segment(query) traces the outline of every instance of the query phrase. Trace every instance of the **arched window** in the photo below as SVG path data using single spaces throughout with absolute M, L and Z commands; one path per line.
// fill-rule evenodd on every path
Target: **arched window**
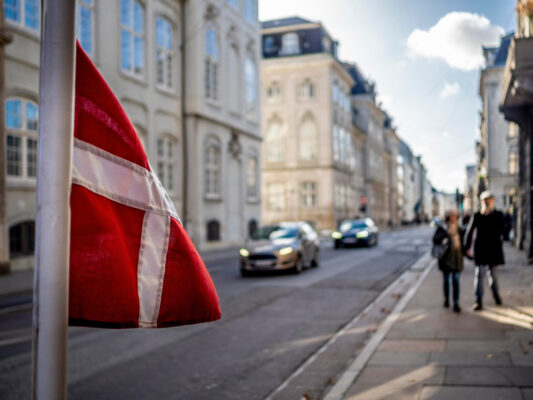
M 23 256 L 34 255 L 35 221 L 26 221 L 10 227 L 9 232 L 10 259 Z
M 211 220 L 207 222 L 207 230 L 206 228 L 207 234 L 207 238 L 206 238 L 208 242 L 215 241 L 219 241 L 220 239 L 220 224 L 218 220 Z
M 269 101 L 276 102 L 280 100 L 281 96 L 281 89 L 278 83 L 276 82 L 272 82 L 269 87 L 268 87 L 266 92 L 267 98 Z
M 38 124 L 38 108 L 37 104 L 31 101 L 17 98 L 7 99 L 5 106 L 6 151 L 7 169 L 7 175 L 11 177 L 26 179 L 35 179 L 37 175 L 37 146 Z
M 258 196 L 258 163 L 256 155 L 252 155 L 248 158 L 247 173 L 247 197 L 250 199 L 256 199 Z
M 315 97 L 315 87 L 313 83 L 310 79 L 305 79 L 301 85 L 299 87 L 299 97 L 302 99 L 311 99 Z
M 5 16 L 6 19 L 38 32 L 40 29 L 40 0 L 5 0 L 4 6 Z
M 300 159 L 304 161 L 309 161 L 316 160 L 317 156 L 318 146 L 318 134 L 315 122 L 313 120 L 311 117 L 306 117 L 303 121 L 300 128 L 299 144 L 300 154 Z
M 212 100 L 218 100 L 218 67 L 219 57 L 218 34 L 216 29 L 211 24 L 207 29 L 205 39 L 205 63 L 204 67 L 205 91 L 205 97 Z
M 171 25 L 167 19 L 160 17 L 156 19 L 156 81 L 158 86 L 168 89 L 171 89 L 173 85 L 173 65 L 174 53 L 172 43 L 173 33 Z
M 221 184 L 220 180 L 221 174 L 221 150 L 219 141 L 214 138 L 209 138 L 206 144 L 205 151 L 205 194 L 209 197 L 220 197 L 221 193 Z
M 299 38 L 297 33 L 287 33 L 282 36 L 282 48 L 280 54 L 283 55 L 291 55 L 300 54 L 300 47 Z
M 240 113 L 241 109 L 241 92 L 240 88 L 242 87 L 241 79 L 239 54 L 238 49 L 236 44 L 231 44 L 229 48 L 229 71 L 233 71 L 228 76 L 229 83 L 228 87 L 229 105 L 230 111 L 236 113 Z
M 247 113 L 252 115 L 256 112 L 257 96 L 257 75 L 255 63 L 251 55 L 247 55 L 245 62 L 245 96 Z
M 272 120 L 267 128 L 266 135 L 266 140 L 265 138 L 267 153 L 267 161 L 271 163 L 282 162 L 284 161 L 284 153 L 285 143 L 284 136 L 282 130 L 281 122 L 277 120 Z
M 248 223 L 248 235 L 249 237 L 253 237 L 255 234 L 258 228 L 258 224 L 256 220 L 255 219 L 251 219 Z
M 256 22 L 257 18 L 256 1 L 257 0 L 245 0 L 245 16 L 248 21 L 252 23 Z
M 136 0 L 121 0 L 121 62 L 122 70 L 128 73 L 138 76 L 142 76 L 144 72 L 144 9 L 141 3 Z
M 76 27 L 76 36 L 85 52 L 90 55 L 94 55 L 94 0 L 77 0 L 76 19 L 75 23 Z
M 175 148 L 176 146 L 174 140 L 169 137 L 157 139 L 157 152 L 158 156 L 157 167 L 157 174 L 160 181 L 169 193 L 173 193 L 175 188 L 175 166 L 176 152 Z
M 284 211 L 286 203 L 285 194 L 285 188 L 284 184 L 280 183 L 270 183 L 267 188 L 268 202 L 267 204 L 269 209 L 275 211 Z

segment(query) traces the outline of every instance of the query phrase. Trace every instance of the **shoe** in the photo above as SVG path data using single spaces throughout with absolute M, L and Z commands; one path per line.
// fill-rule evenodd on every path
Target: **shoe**
M 445 307 L 443 308 L 449 308 L 449 300 L 446 299 L 444 302 L 443 306 Z
M 497 306 L 498 304 L 498 306 L 502 305 L 502 301 L 499 295 L 495 295 L 497 296 L 494 296 L 494 300 Z
M 473 307 L 472 310 L 475 311 L 480 311 L 484 308 L 483 307 L 481 302 L 476 302 Z
M 453 309 L 454 312 L 459 313 L 461 312 L 461 308 L 458 304 L 454 304 Z

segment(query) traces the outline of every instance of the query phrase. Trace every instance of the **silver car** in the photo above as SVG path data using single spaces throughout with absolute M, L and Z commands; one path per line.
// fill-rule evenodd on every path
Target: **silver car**
M 256 271 L 291 270 L 299 274 L 305 267 L 318 267 L 320 246 L 318 235 L 307 222 L 284 222 L 259 228 L 253 236 L 249 239 L 244 247 L 240 249 L 240 271 L 243 276 L 247 276 Z

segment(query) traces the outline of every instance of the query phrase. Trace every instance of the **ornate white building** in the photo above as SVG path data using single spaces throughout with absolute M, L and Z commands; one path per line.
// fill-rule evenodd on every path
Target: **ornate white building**
M 193 240 L 200 249 L 240 243 L 249 229 L 253 229 L 260 219 L 260 146 L 261 142 L 259 97 L 260 27 L 257 17 L 257 0 L 77 0 L 76 33 L 84 49 L 91 57 L 121 102 L 137 130 L 152 166 L 175 203 Z M 11 270 L 32 268 L 36 197 L 40 31 L 40 0 L 20 0 L 16 2 L 4 2 L 6 30 L 13 40 L 5 48 L 5 122 L 3 134 L 6 143 L 5 168 L 6 189 L 0 200 L 5 206 L 5 218 L 9 233 L 0 245 L 1 250 L 9 249 Z

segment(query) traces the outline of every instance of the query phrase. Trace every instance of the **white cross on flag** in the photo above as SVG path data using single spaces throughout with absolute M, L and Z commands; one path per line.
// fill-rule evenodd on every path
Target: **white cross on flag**
M 119 102 L 97 69 L 78 43 L 76 61 L 74 141 L 71 199 L 70 285 L 69 294 L 69 324 L 73 325 L 124 328 L 142 327 L 147 328 L 164 327 L 213 321 L 220 318 L 219 300 L 211 277 L 182 225 L 172 202 L 149 165 L 144 149 L 133 126 Z

